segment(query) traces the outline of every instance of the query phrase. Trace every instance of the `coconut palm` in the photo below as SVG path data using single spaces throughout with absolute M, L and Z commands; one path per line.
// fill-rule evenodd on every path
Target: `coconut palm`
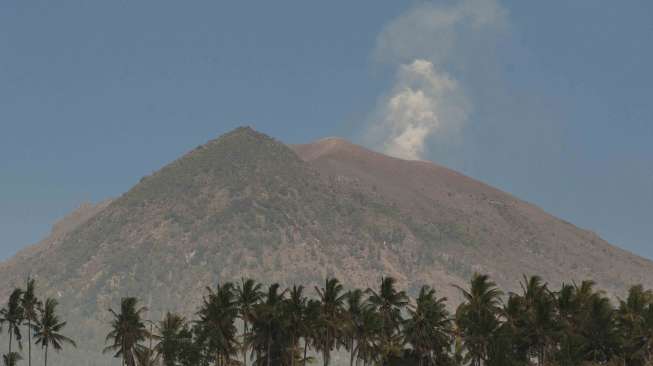
M 269 286 L 263 302 L 257 304 L 253 307 L 251 315 L 252 325 L 252 330 L 248 335 L 246 340 L 248 345 L 252 347 L 252 354 L 256 356 L 256 365 L 261 366 L 265 364 L 268 366 L 280 363 L 283 356 L 284 348 L 284 340 L 286 339 L 283 308 L 286 296 L 286 290 L 280 292 L 280 285 L 276 283 Z
M 305 366 L 309 362 L 314 361 L 308 357 L 308 350 L 309 346 L 315 349 L 319 349 L 320 339 L 320 331 L 319 326 L 321 310 L 321 304 L 319 300 L 313 299 L 309 299 L 306 304 L 304 311 L 304 332 L 303 336 L 304 340 L 304 347 L 302 365 Z
M 502 293 L 497 287 L 494 282 L 490 281 L 489 276 L 476 273 L 471 279 L 469 291 L 457 286 L 455 286 L 462 294 L 465 300 L 458 308 L 456 314 L 456 323 L 465 348 L 470 358 L 471 366 L 481 366 L 487 362 L 491 343 L 494 334 L 500 324 L 498 317 L 501 311 L 501 302 L 500 297 Z
M 208 364 L 204 359 L 202 339 L 197 339 L 197 333 L 187 325 L 178 332 L 178 339 L 179 343 L 177 352 L 175 356 L 177 363 L 174 365 L 185 366 L 195 366 Z M 196 324 L 195 327 L 199 327 Z
M 644 290 L 643 286 L 639 285 L 630 287 L 627 300 L 620 300 L 617 312 L 617 320 L 620 332 L 624 338 L 624 352 L 628 365 L 642 365 L 650 363 L 651 355 L 651 350 L 653 346 L 652 329 L 647 326 L 647 317 L 653 301 L 653 293 L 649 290 Z
M 593 301 L 595 297 L 603 295 L 603 291 L 595 291 L 596 282 L 589 280 L 583 280 L 580 285 L 574 284 L 574 290 L 573 295 L 574 307 L 576 311 L 575 318 L 583 320 L 583 314 L 586 318 L 588 311 L 592 305 Z
M 261 299 L 262 295 L 261 291 L 262 285 L 251 279 L 246 279 L 242 278 L 241 282 L 236 290 L 237 296 L 236 300 L 240 317 L 243 322 L 243 335 L 242 333 L 243 345 L 242 352 L 244 360 L 243 366 L 247 366 L 247 358 L 248 348 L 247 350 L 245 339 L 249 330 L 249 325 L 251 321 L 252 309 Z
M 36 295 L 35 290 L 35 279 L 28 279 L 26 289 L 22 297 L 21 305 L 24 312 L 24 319 L 26 323 L 28 338 L 28 365 L 31 366 L 31 352 L 32 334 L 35 330 L 35 325 L 38 316 L 37 311 L 41 304 Z
M 20 349 L 22 349 L 22 334 L 20 328 L 24 319 L 24 310 L 22 307 L 22 303 L 23 289 L 17 288 L 12 291 L 7 302 L 6 307 L 0 310 L 0 323 L 7 325 L 7 331 L 9 334 L 8 348 L 9 347 L 8 355 L 12 355 L 12 342 L 15 337 Z
M 64 344 L 69 344 L 76 348 L 76 343 L 71 339 L 65 336 L 60 333 L 66 325 L 66 321 L 61 321 L 56 313 L 56 310 L 58 303 L 55 299 L 47 298 L 44 305 L 39 311 L 39 316 L 37 319 L 35 335 L 35 343 L 41 346 L 44 351 L 44 364 L 47 366 L 48 358 L 48 351 L 51 346 L 57 353 L 62 349 Z
M 370 364 L 374 364 L 381 361 L 380 353 L 381 347 L 381 340 L 383 329 L 383 322 L 379 313 L 371 306 L 364 306 L 360 315 L 360 322 L 356 337 L 357 347 L 357 360 L 363 361 L 364 365 Z
M 121 300 L 120 313 L 109 308 L 109 311 L 113 317 L 111 324 L 111 330 L 104 341 L 112 343 L 103 350 L 104 353 L 111 352 L 115 352 L 114 357 L 122 359 L 122 365 L 132 366 L 136 366 L 136 352 L 138 348 L 143 347 L 139 344 L 149 338 L 150 334 L 147 330 L 144 322 L 142 318 L 142 314 L 147 311 L 147 307 L 139 307 L 137 298 L 132 297 L 128 297 Z
M 11 352 L 3 355 L 3 365 L 6 366 L 16 366 L 18 362 L 18 361 L 22 360 L 22 358 L 20 354 L 16 352 Z
M 203 299 L 203 304 L 198 313 L 200 329 L 206 339 L 210 355 L 214 355 L 219 365 L 227 365 L 231 363 L 231 357 L 237 354 L 239 347 L 235 322 L 238 315 L 238 309 L 236 303 L 236 297 L 233 283 L 228 282 L 217 286 L 216 290 L 208 289 L 208 295 Z
M 523 335 L 527 338 L 531 349 L 531 354 L 535 355 L 539 366 L 543 366 L 546 362 L 547 358 L 547 353 L 557 336 L 559 327 L 556 317 L 555 299 L 547 286 L 539 276 L 532 276 L 528 279 L 525 275 L 521 284 L 523 295 L 522 295 L 524 327 L 525 331 Z
M 363 291 L 359 289 L 348 291 L 346 298 L 346 307 L 345 311 L 346 325 L 345 336 L 346 334 L 346 346 L 350 353 L 350 366 L 353 366 L 354 360 L 356 359 L 358 350 L 357 340 L 361 329 L 363 307 L 365 306 L 363 295 L 364 295 Z
M 180 334 L 186 325 L 186 319 L 180 315 L 175 313 L 167 312 L 163 319 L 159 323 L 157 326 L 159 341 L 155 348 L 156 352 L 161 356 L 164 366 L 177 366 L 177 359 L 180 352 L 181 344 Z
M 525 302 L 522 296 L 515 294 L 510 294 L 500 313 L 502 320 L 501 324 L 495 333 L 494 342 L 500 341 L 498 346 L 509 346 L 507 347 L 495 347 L 496 351 L 505 353 L 505 357 L 502 357 L 505 364 L 510 365 L 523 365 L 528 364 L 529 356 L 531 345 L 526 334 L 527 333 L 525 316 L 527 312 L 525 308 Z
M 446 308 L 446 298 L 437 298 L 435 291 L 428 286 L 423 286 L 420 290 L 415 306 L 410 306 L 408 311 L 410 316 L 405 322 L 404 329 L 404 336 L 405 342 L 411 345 L 415 354 L 419 360 L 419 366 L 426 365 L 433 365 L 443 363 L 448 360 L 447 352 L 451 345 L 451 320 L 448 312 Z
M 584 341 L 583 336 L 578 332 L 581 323 L 580 319 L 585 311 L 581 310 L 584 306 L 577 295 L 578 286 L 574 284 L 563 284 L 560 290 L 555 294 L 557 313 L 557 322 L 560 329 L 560 333 L 558 341 L 558 350 L 556 356 L 557 362 L 562 366 L 567 366 L 578 365 L 582 360 L 582 348 Z M 586 293 L 588 286 L 584 286 L 585 288 L 583 297 L 587 297 Z
M 288 298 L 285 302 L 284 316 L 286 323 L 288 336 L 290 337 L 290 347 L 289 351 L 290 365 L 295 366 L 298 355 L 299 340 L 303 335 L 307 333 L 306 328 L 307 323 L 304 318 L 307 299 L 303 293 L 304 287 L 295 285 L 290 289 Z
M 339 346 L 342 330 L 343 310 L 343 306 L 346 296 L 342 285 L 337 278 L 326 278 L 324 288 L 315 287 L 320 303 L 320 316 L 318 322 L 318 334 L 320 339 L 319 348 L 322 351 L 324 366 L 328 366 L 331 358 L 331 351 Z
M 621 341 L 616 322 L 616 313 L 610 303 L 609 299 L 601 294 L 597 294 L 591 298 L 590 306 L 581 328 L 580 331 L 584 338 L 585 342 L 583 349 L 584 357 L 585 361 L 597 363 L 606 363 L 613 359 L 618 355 Z
M 383 323 L 383 330 L 381 334 L 381 351 L 384 362 L 391 356 L 397 356 L 401 353 L 402 341 L 400 331 L 400 325 L 403 323 L 402 310 L 409 304 L 408 297 L 404 291 L 398 291 L 396 288 L 396 279 L 389 277 L 383 277 L 378 292 L 372 289 L 368 289 L 369 297 L 368 301 L 379 314 Z
M 640 341 L 636 343 L 635 353 L 641 355 L 639 359 L 643 359 L 642 364 L 649 365 L 653 362 L 653 303 L 647 306 L 642 317 L 642 324 L 641 329 L 637 338 Z

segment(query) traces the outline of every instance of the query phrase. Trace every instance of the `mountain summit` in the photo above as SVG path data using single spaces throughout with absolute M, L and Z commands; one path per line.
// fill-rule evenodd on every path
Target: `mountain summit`
M 168 309 L 195 310 L 204 292 L 204 287 L 222 281 L 251 277 L 288 284 L 320 284 L 326 275 L 337 275 L 345 284 L 363 287 L 374 285 L 381 276 L 395 276 L 403 287 L 412 290 L 427 283 L 454 300 L 458 297 L 450 284 L 463 284 L 475 271 L 487 273 L 506 289 L 514 289 L 521 274 L 539 274 L 555 286 L 563 280 L 593 278 L 602 287 L 618 295 L 634 282 L 653 288 L 653 263 L 612 246 L 590 232 L 575 227 L 501 191 L 431 162 L 398 160 L 333 137 L 309 144 L 289 146 L 249 128 L 240 128 L 200 146 L 141 181 L 121 197 L 95 206 L 85 206 L 59 224 L 51 236 L 0 265 L 1 299 L 13 286 L 22 285 L 28 273 L 37 278 L 40 288 L 61 301 L 74 332 L 84 338 L 81 349 L 95 356 L 107 325 L 107 308 L 116 305 L 122 296 L 137 296 L 145 300 L 155 319 Z

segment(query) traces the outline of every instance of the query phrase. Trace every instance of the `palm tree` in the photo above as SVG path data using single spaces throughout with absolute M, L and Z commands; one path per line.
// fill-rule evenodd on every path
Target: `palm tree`
M 283 307 L 287 290 L 279 291 L 280 285 L 276 283 L 269 286 L 264 302 L 256 304 L 253 308 L 251 313 L 252 327 L 252 331 L 248 334 L 246 342 L 252 349 L 252 354 L 256 354 L 256 365 L 261 366 L 265 364 L 269 366 L 274 362 L 276 364 L 281 362 L 283 344 L 285 336 L 284 332 L 285 328 L 283 321 Z
M 61 334 L 61 330 L 67 325 L 65 321 L 61 322 L 56 312 L 56 308 L 58 303 L 55 299 L 47 298 L 44 305 L 40 310 L 40 315 L 37 320 L 35 336 L 36 344 L 41 346 L 44 350 L 44 354 L 45 366 L 47 366 L 48 356 L 48 350 L 50 346 L 57 352 L 61 350 L 64 344 L 69 344 L 76 348 L 76 343 L 71 339 Z
M 641 329 L 639 337 L 639 344 L 637 345 L 636 352 L 642 355 L 645 364 L 650 365 L 653 358 L 653 302 L 646 307 L 646 309 L 643 314 L 643 317 Z
M 489 280 L 489 276 L 475 273 L 470 282 L 470 290 L 468 291 L 458 286 L 454 286 L 461 292 L 465 300 L 458 308 L 456 314 L 456 322 L 465 348 L 471 359 L 471 366 L 480 366 L 487 362 L 490 345 L 494 333 L 500 325 L 498 315 L 501 311 L 501 302 L 500 297 L 503 293 L 497 288 L 495 283 Z
M 291 366 L 295 366 L 295 362 L 298 357 L 299 340 L 306 332 L 306 324 L 304 316 L 307 300 L 303 293 L 304 287 L 294 285 L 290 290 L 288 299 L 285 302 L 285 314 L 284 318 L 286 319 L 287 332 L 290 337 L 290 345 L 289 354 Z
M 381 361 L 380 356 L 381 351 L 380 350 L 381 346 L 380 341 L 383 330 L 383 322 L 379 313 L 371 306 L 363 306 L 360 318 L 360 324 L 357 333 L 357 360 L 362 360 L 365 365 L 369 363 L 373 364 Z
M 262 285 L 251 279 L 246 279 L 242 278 L 240 284 L 236 290 L 237 296 L 236 302 L 238 307 L 240 317 L 243 322 L 243 333 L 242 337 L 243 341 L 243 347 L 242 352 L 244 360 L 243 366 L 247 366 L 247 349 L 245 339 L 249 331 L 248 326 L 251 321 L 252 311 L 253 307 L 260 301 L 262 296 L 261 291 Z
M 433 365 L 443 363 L 447 361 L 447 352 L 451 345 L 451 321 L 446 306 L 446 298 L 437 298 L 435 291 L 428 286 L 423 286 L 420 290 L 415 306 L 410 306 L 409 312 L 410 316 L 406 321 L 404 327 L 404 335 L 405 341 L 411 345 L 415 353 L 419 359 L 419 365 Z
M 302 365 L 306 366 L 307 362 L 311 361 L 307 354 L 309 346 L 316 349 L 320 348 L 319 345 L 320 341 L 319 330 L 319 325 L 321 309 L 321 302 L 315 299 L 309 299 L 306 304 L 303 317 L 304 321 L 304 332 L 303 336 L 304 340 L 304 348 Z
M 647 317 L 653 301 L 653 294 L 650 290 L 645 291 L 642 285 L 639 285 L 630 287 L 627 300 L 620 300 L 617 316 L 620 332 L 624 338 L 624 348 L 627 363 L 634 365 L 642 365 L 650 363 L 651 357 L 651 349 L 653 349 L 653 328 L 647 327 Z
M 12 355 L 12 343 L 14 336 L 16 339 L 21 350 L 22 348 L 22 335 L 20 329 L 20 325 L 22 324 L 24 317 L 24 310 L 21 305 L 23 293 L 23 289 L 17 288 L 11 292 L 6 307 L 0 310 L 0 323 L 6 323 L 8 327 L 9 339 L 9 350 L 8 355 Z
M 31 338 L 32 334 L 35 330 L 34 323 L 36 323 L 38 315 L 36 310 L 41 306 L 40 302 L 36 296 L 35 291 L 35 279 L 28 279 L 26 289 L 24 293 L 22 298 L 21 305 L 24 311 L 24 318 L 27 322 L 25 325 L 27 326 L 28 338 L 28 365 L 31 366 Z
M 319 320 L 320 336 L 321 341 L 319 347 L 323 354 L 323 358 L 324 366 L 328 366 L 330 362 L 331 349 L 338 347 L 340 339 L 340 334 L 342 330 L 343 308 L 344 301 L 347 293 L 343 293 L 343 285 L 335 278 L 327 278 L 325 281 L 325 287 L 322 288 L 314 287 L 319 297 L 320 305 L 320 316 Z
M 6 366 L 16 366 L 18 362 L 18 361 L 22 360 L 22 358 L 19 353 L 15 352 L 11 352 L 3 355 L 3 365 Z
M 205 362 L 203 352 L 203 341 L 197 337 L 198 333 L 187 325 L 184 325 L 178 334 L 178 349 L 175 355 L 176 361 L 179 366 L 196 366 L 200 365 L 203 366 L 208 363 Z M 196 324 L 194 328 L 199 328 Z
M 558 295 L 558 311 L 564 322 L 564 331 L 562 336 L 560 357 L 563 365 L 576 365 L 583 362 L 593 362 L 613 355 L 613 349 L 612 338 L 616 321 L 614 310 L 602 291 L 595 291 L 595 282 L 586 279 L 579 284 L 565 285 Z M 603 349 L 609 344 L 609 349 Z
M 521 284 L 523 295 L 522 295 L 524 307 L 525 335 L 529 341 L 531 349 L 531 353 L 535 355 L 538 361 L 538 365 L 542 366 L 546 363 L 547 357 L 547 351 L 553 342 L 558 332 L 559 327 L 556 318 L 556 311 L 554 298 L 546 285 L 539 276 L 532 276 L 527 279 L 525 275 Z
M 210 353 L 215 355 L 218 364 L 230 364 L 232 356 L 236 354 L 238 349 L 237 332 L 235 321 L 238 315 L 238 309 L 236 303 L 236 297 L 233 284 L 229 282 L 222 285 L 218 285 L 216 291 L 208 289 L 209 294 L 203 299 L 203 305 L 198 313 L 199 317 L 198 323 L 203 334 L 206 339 Z
M 560 331 L 558 342 L 558 350 L 556 356 L 558 363 L 562 366 L 569 366 L 581 364 L 583 358 L 582 351 L 584 340 L 579 331 L 582 323 L 581 319 L 584 315 L 585 309 L 587 306 L 583 304 L 587 300 L 580 300 L 590 297 L 588 293 L 593 292 L 591 282 L 585 281 L 582 286 L 582 295 L 579 296 L 579 287 L 575 284 L 564 283 L 559 291 L 555 293 L 557 314 L 557 321 Z
M 397 291 L 396 286 L 396 279 L 389 277 L 383 277 L 381 281 L 379 292 L 369 289 L 367 291 L 370 295 L 368 300 L 370 303 L 380 315 L 383 323 L 383 330 L 381 334 L 381 350 L 384 363 L 390 356 L 401 354 L 401 341 L 400 326 L 403 321 L 401 313 L 404 308 L 409 304 L 408 297 L 404 291 Z
M 167 312 L 163 319 L 158 323 L 157 328 L 159 335 L 159 342 L 155 348 L 156 351 L 162 358 L 164 366 L 177 366 L 177 359 L 180 352 L 181 344 L 180 333 L 184 328 L 186 323 L 185 318 L 180 315 L 175 313 Z
M 527 333 L 525 315 L 527 313 L 524 298 L 516 294 L 511 294 L 503 307 L 500 314 L 503 321 L 495 333 L 494 342 L 499 344 L 499 346 L 509 346 L 507 347 L 495 347 L 494 355 L 499 352 L 505 353 L 503 357 L 500 357 L 504 363 L 512 365 L 524 365 L 529 363 L 529 352 L 531 345 L 526 334 Z
M 121 300 L 120 312 L 117 312 L 112 309 L 109 310 L 113 317 L 111 324 L 111 330 L 107 336 L 105 342 L 113 342 L 103 350 L 104 353 L 111 352 L 115 352 L 114 357 L 122 359 L 122 365 L 135 366 L 136 360 L 136 352 L 137 348 L 141 347 L 139 343 L 150 337 L 141 315 L 148 309 L 145 307 L 138 307 L 138 300 L 133 297 L 128 297 Z
M 580 331 L 585 340 L 583 351 L 585 361 L 597 363 L 605 363 L 611 360 L 618 354 L 621 343 L 620 335 L 618 331 L 616 320 L 616 313 L 610 303 L 608 298 L 599 293 L 591 298 L 591 302 L 587 315 Z
M 346 346 L 350 353 L 350 366 L 352 366 L 358 350 L 357 340 L 361 329 L 360 329 L 362 320 L 361 318 L 364 306 L 363 291 L 359 289 L 348 291 L 346 298 L 346 304 L 345 315 L 347 323 L 346 324 Z

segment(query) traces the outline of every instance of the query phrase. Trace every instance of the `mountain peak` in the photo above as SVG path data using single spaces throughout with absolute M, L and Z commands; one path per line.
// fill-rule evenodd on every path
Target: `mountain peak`
M 275 141 L 274 139 L 265 134 L 260 132 L 249 126 L 242 126 L 234 129 L 214 139 L 209 141 L 205 145 L 201 145 L 196 149 L 201 149 L 213 145 L 223 143 L 235 142 L 242 143 L 252 142 L 271 141 Z
M 140 183 L 123 196 L 132 201 L 164 200 L 179 199 L 183 196 L 192 196 L 205 189 L 208 184 L 218 184 L 221 188 L 232 189 L 239 189 L 246 186 L 249 181 L 255 180 L 257 175 L 271 174 L 282 171 L 289 172 L 302 162 L 293 151 L 286 145 L 250 127 L 240 127 L 217 138 L 197 147 L 180 158 L 164 167 L 150 176 L 143 178 Z
M 221 138 L 247 137 L 258 138 L 271 139 L 270 137 L 256 130 L 250 126 L 240 126 L 221 136 Z

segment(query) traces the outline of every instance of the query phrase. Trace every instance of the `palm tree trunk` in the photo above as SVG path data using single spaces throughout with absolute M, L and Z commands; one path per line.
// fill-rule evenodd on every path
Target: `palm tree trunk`
M 353 349 L 350 353 L 350 366 L 353 366 L 354 358 L 354 354 Z
M 10 338 L 9 339 L 9 355 L 11 355 L 12 347 L 12 342 L 13 334 L 11 326 L 10 326 L 8 331 L 9 331 Z
M 28 360 L 28 365 L 31 366 L 31 319 L 28 319 Z
M 291 362 L 291 366 L 295 366 L 295 352 L 297 344 L 296 338 L 293 334 L 292 341 L 292 347 Z
M 353 366 L 355 356 L 354 341 L 353 336 L 350 342 L 350 366 Z
M 329 344 L 329 330 L 327 325 L 325 342 L 323 354 L 323 362 L 324 366 L 328 366 L 329 364 L 330 342 Z
M 47 366 L 48 354 L 48 346 L 46 343 L 45 350 L 45 366 Z
M 244 325 L 243 328 L 243 350 L 244 362 L 243 366 L 247 366 L 247 352 L 246 339 L 248 327 L 247 321 L 245 320 L 243 320 Z
M 307 351 L 308 345 L 308 341 L 305 337 L 304 344 L 304 351 L 303 366 L 306 366 Z
M 271 364 L 271 336 L 270 332 L 268 332 L 267 347 L 267 366 L 270 366 Z
M 540 346 L 540 366 L 544 366 L 544 346 Z

